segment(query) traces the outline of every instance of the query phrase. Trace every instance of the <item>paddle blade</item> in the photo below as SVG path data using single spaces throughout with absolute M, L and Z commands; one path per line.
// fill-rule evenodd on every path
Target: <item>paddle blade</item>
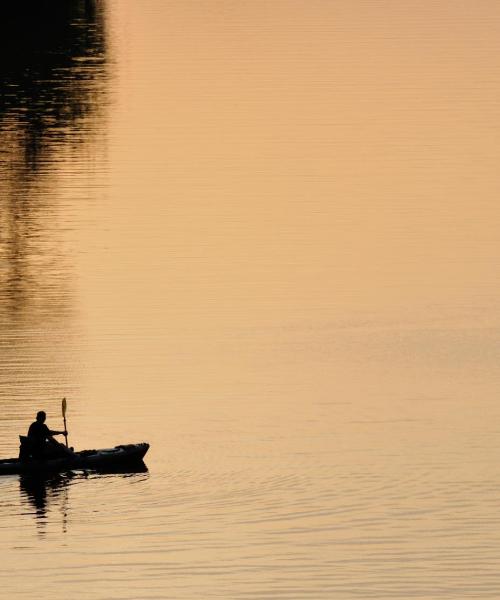
M 64 418 L 66 414 L 67 404 L 66 398 L 63 398 L 62 403 L 62 414 Z

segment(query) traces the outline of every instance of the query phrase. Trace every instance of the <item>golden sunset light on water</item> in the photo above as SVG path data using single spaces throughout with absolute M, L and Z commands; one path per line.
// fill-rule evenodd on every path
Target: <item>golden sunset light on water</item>
M 0 165 L 0 489 L 0 539 L 4 548 L 0 598 L 94 600 L 211 599 L 383 600 L 496 598 L 500 595 L 497 466 L 500 453 L 499 238 L 500 6 L 494 1 L 290 0 L 78 0 L 29 2 L 6 0 L 1 8 Z M 49 473 L 44 445 L 19 460 L 19 436 L 26 436 L 39 411 L 75 452 Z M 142 464 L 129 459 L 142 442 L 151 445 Z

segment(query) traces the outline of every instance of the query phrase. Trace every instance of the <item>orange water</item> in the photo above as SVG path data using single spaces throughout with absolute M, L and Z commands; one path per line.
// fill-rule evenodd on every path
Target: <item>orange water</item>
M 500 261 L 498 191 L 500 59 L 500 9 L 495 2 L 281 1 L 277 2 L 122 0 L 94 3 L 73 0 L 65 10 L 44 8 L 30 23 L 26 12 L 0 24 L 4 80 L 0 113 L 0 456 L 16 456 L 18 439 L 40 408 L 48 411 L 48 426 L 61 429 L 60 402 L 67 396 L 70 443 L 79 448 L 106 447 L 125 442 L 150 441 L 146 473 L 103 476 L 77 473 L 37 486 L 13 476 L 0 479 L 1 597 L 142 600 L 171 598 L 314 599 L 498 598 L 500 593 L 497 465 L 500 453 L 498 265 Z

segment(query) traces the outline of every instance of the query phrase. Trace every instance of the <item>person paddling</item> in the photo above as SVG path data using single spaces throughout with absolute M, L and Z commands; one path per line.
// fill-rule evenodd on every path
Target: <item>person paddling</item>
M 36 416 L 36 421 L 30 425 L 27 435 L 31 451 L 31 455 L 35 458 L 44 458 L 69 454 L 73 454 L 72 450 L 68 449 L 53 438 L 54 435 L 63 435 L 67 436 L 68 431 L 62 431 L 50 430 L 45 423 L 46 415 L 45 411 L 39 411 Z

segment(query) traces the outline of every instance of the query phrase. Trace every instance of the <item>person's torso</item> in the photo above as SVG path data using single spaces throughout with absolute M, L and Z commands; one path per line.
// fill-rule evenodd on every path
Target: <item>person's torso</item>
M 28 437 L 42 441 L 44 441 L 49 435 L 49 429 L 44 423 L 40 423 L 36 421 L 29 427 L 28 433 Z

